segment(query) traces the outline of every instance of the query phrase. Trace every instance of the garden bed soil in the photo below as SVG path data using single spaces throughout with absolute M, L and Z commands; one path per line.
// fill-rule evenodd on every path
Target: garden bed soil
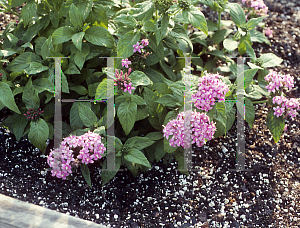
M 266 125 L 266 117 L 268 109 L 264 104 L 258 104 L 256 108 L 255 124 L 251 130 L 246 122 L 245 129 L 246 142 L 245 161 L 245 168 L 253 171 L 236 172 L 228 170 L 235 168 L 236 160 L 236 122 L 227 135 L 210 141 L 201 148 L 193 147 L 193 168 L 201 171 L 192 172 L 187 177 L 176 171 L 176 162 L 165 165 L 161 161 L 153 165 L 150 171 L 134 178 L 129 171 L 119 172 L 114 179 L 105 186 L 101 187 L 100 169 L 91 169 L 92 189 L 88 188 L 79 170 L 74 175 L 74 180 L 61 180 L 51 176 L 46 161 L 46 157 L 38 150 L 33 147 L 26 138 L 17 143 L 15 137 L 4 129 L 0 127 L 0 193 L 24 201 L 101 224 L 109 224 L 113 227 L 249 227 L 299 227 L 300 221 L 300 129 L 300 119 L 299 114 L 293 119 L 286 120 L 288 130 L 284 134 L 276 146 Z M 295 77 L 295 87 L 288 93 L 289 97 L 299 98 L 300 70 L 299 66 L 300 58 L 299 54 L 300 36 L 300 2 L 296 0 L 265 1 L 269 9 L 269 17 L 264 20 L 269 28 L 273 30 L 273 38 L 270 38 L 271 46 L 255 43 L 253 47 L 258 55 L 262 53 L 273 53 L 284 59 L 281 67 L 273 68 L 284 74 L 289 74 Z M 5 108 L 0 111 L 0 120 L 12 113 Z M 2 28 L 13 18 L 7 17 L 4 21 Z M 48 146 L 46 155 L 50 152 Z

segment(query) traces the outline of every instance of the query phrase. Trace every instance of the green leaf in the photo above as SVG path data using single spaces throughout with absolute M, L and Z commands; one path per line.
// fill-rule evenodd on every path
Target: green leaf
M 161 19 L 161 27 L 157 29 L 156 28 L 155 35 L 156 41 L 156 45 L 158 45 L 163 38 L 167 36 L 167 35 L 170 30 L 170 28 L 168 28 L 169 20 L 169 18 L 167 14 L 164 14 Z
M 52 38 L 50 35 L 49 37 L 44 43 L 41 47 L 41 54 L 44 60 L 45 59 L 48 57 L 52 56 L 51 51 L 55 50 L 54 49 L 54 47 L 52 42 Z
M 238 49 L 238 42 L 236 41 L 231 38 L 228 38 L 224 40 L 223 43 L 224 48 L 229 51 L 234 51 L 237 47 Z
M 174 96 L 175 95 L 167 94 L 165 95 L 163 95 L 156 100 L 155 102 L 156 102 L 168 107 L 176 107 L 181 105 L 178 101 Z
M 245 89 L 252 83 L 253 79 L 253 78 L 257 72 L 259 70 L 257 69 L 249 69 L 245 71 L 244 72 L 244 89 Z
M 230 14 L 232 19 L 236 25 L 238 27 L 242 27 L 240 26 L 246 24 L 246 22 L 245 13 L 241 6 L 237 3 L 230 3 L 229 2 L 228 7 L 230 10 Z
M 85 31 L 85 36 L 86 40 L 95 45 L 103 46 L 109 48 L 113 48 L 114 46 L 114 40 L 112 36 L 109 31 L 105 28 L 97 26 L 93 26 Z
M 117 115 L 119 119 L 123 129 L 126 135 L 128 135 L 133 127 L 135 122 L 137 111 L 137 104 L 134 102 L 133 102 L 126 101 L 121 104 L 120 104 L 118 108 Z
M 284 129 L 285 123 L 284 117 L 282 116 L 278 117 L 274 115 L 274 113 L 273 109 L 270 109 L 268 113 L 266 123 L 272 135 L 275 142 L 276 143 L 278 142 L 281 137 L 282 133 Z
M 140 120 L 142 120 L 148 117 L 149 115 L 148 111 L 145 107 L 137 106 L 137 111 L 136 120 L 135 120 L 136 122 Z
M 104 160 L 103 165 L 101 172 L 102 186 L 103 186 L 107 183 L 116 175 L 120 168 L 121 164 L 121 157 L 115 157 L 115 171 L 105 171 L 106 168 L 107 170 L 107 158 Z
M 77 50 L 75 55 L 74 57 L 74 61 L 76 65 L 77 65 L 80 70 L 82 70 L 83 66 L 90 51 L 90 48 L 88 44 L 86 43 L 81 44 L 83 45 L 82 49 L 81 51 Z
M 3 3 L 1 4 L 8 5 L 6 4 L 8 3 L 5 4 L 4 3 L 5 2 L 8 2 L 9 6 L 12 7 L 17 7 L 22 5 L 26 0 L 10 0 L 6 1 L 2 1 Z
M 64 26 L 66 27 L 61 27 L 55 30 L 52 35 L 53 44 L 60 44 L 69 41 L 75 33 L 75 29 L 69 26 Z
M 154 141 L 159 140 L 163 138 L 163 133 L 161 132 L 152 132 L 148 133 L 145 137 L 149 138 L 149 139 Z
M 133 95 L 129 94 L 130 95 L 133 102 L 137 103 L 137 105 L 146 105 L 146 104 L 145 100 L 141 97 L 137 95 Z
M 92 188 L 91 184 L 91 180 L 89 168 L 88 168 L 87 164 L 83 163 L 81 163 L 81 172 L 86 182 L 90 188 Z
M 81 73 L 78 69 L 74 63 L 70 62 L 68 66 L 68 69 L 65 71 L 63 72 L 66 74 L 81 74 Z
M 59 15 L 58 11 L 54 10 L 51 10 L 49 14 L 50 19 L 52 24 L 54 27 L 54 28 L 58 28 L 59 24 Z
M 74 102 L 71 108 L 70 113 L 70 121 L 71 129 L 73 130 L 77 129 L 81 129 L 84 125 L 79 115 L 79 112 L 78 107 L 79 103 L 78 102 Z
M 145 2 L 141 2 L 134 5 L 134 8 L 131 8 L 129 12 L 129 14 L 135 17 L 136 17 L 136 19 L 140 21 L 145 20 L 150 20 L 152 15 L 153 15 L 153 11 L 154 7 L 152 2 L 150 1 L 143 1 Z
M 226 126 L 226 132 L 230 130 L 234 123 L 236 118 L 236 109 L 233 107 L 234 103 L 232 102 L 227 102 L 225 103 L 226 109 L 226 119 L 227 117 Z
M 133 45 L 137 45 L 135 44 L 140 41 L 141 33 L 132 31 L 131 31 L 129 32 L 128 32 L 119 39 L 117 46 L 117 55 L 123 58 L 126 58 L 132 55 L 133 53 Z
M 159 63 L 162 68 L 165 72 L 170 80 L 174 81 L 176 80 L 176 76 L 175 73 L 174 73 L 172 68 L 165 63 L 165 61 L 160 61 Z
M 133 148 L 131 149 L 129 149 L 129 153 L 125 155 L 124 156 L 125 159 L 130 162 L 140 164 L 145 166 L 151 168 L 151 166 L 149 162 L 143 153 L 137 149 Z
M 221 42 L 234 30 L 231 29 L 222 29 L 217 31 L 213 34 L 212 38 L 215 44 L 219 44 Z
M 0 50 L 0 56 L 7 57 L 12 55 L 16 53 L 16 51 L 15 50 L 10 48 L 5 48 L 7 49 Z
M 31 78 L 30 78 L 27 83 L 24 89 L 22 96 L 22 100 L 24 103 L 27 109 L 32 108 L 30 109 L 35 109 L 35 110 L 39 108 L 40 104 L 40 100 L 37 92 L 34 88 L 32 84 Z
M 108 26 L 108 18 L 106 14 L 106 10 L 102 4 L 96 3 L 92 3 L 95 5 L 92 7 L 92 11 L 87 18 L 86 22 L 88 23 L 89 21 L 92 25 L 93 24 L 96 22 L 101 26 L 106 28 L 107 30 Z
M 46 66 L 45 66 L 40 63 L 36 62 L 32 62 L 31 64 L 30 62 L 30 66 L 24 69 L 25 73 L 29 74 L 28 75 L 32 74 L 36 74 L 47 70 L 50 68 Z
M 51 81 L 47 78 L 38 78 L 40 79 L 35 79 L 32 83 L 34 87 L 34 88 L 37 92 L 38 93 L 42 93 L 44 91 L 48 91 L 52 93 L 55 93 L 54 88 L 54 86 Z
M 87 0 L 89 1 L 81 2 L 77 5 L 77 7 L 82 16 L 84 22 L 86 20 L 89 15 L 91 11 L 93 6 L 93 1 L 91 0 Z M 94 6 L 95 8 L 96 3 Z
M 23 7 L 22 8 L 21 12 L 21 16 L 23 20 L 24 26 L 25 28 L 29 23 L 30 22 L 31 22 L 33 17 L 35 16 L 37 11 L 37 7 L 35 3 L 29 3 L 31 4 L 27 4 Z
M 29 66 L 31 62 L 37 62 L 41 61 L 41 58 L 37 55 L 31 52 L 25 52 L 21 54 L 21 55 L 16 58 L 8 65 L 7 70 L 9 70 L 13 72 L 18 72 L 22 71 Z
M 164 149 L 164 141 L 162 140 L 158 141 L 153 145 L 156 145 L 155 150 L 155 157 L 157 163 L 159 161 L 165 156 L 166 152 Z
M 85 34 L 85 32 L 79 32 L 81 33 L 77 33 L 72 36 L 72 41 L 73 43 L 80 52 L 81 50 L 82 44 L 82 40 Z
M 182 15 L 184 19 L 190 23 L 196 28 L 202 31 L 207 35 L 208 35 L 208 30 L 206 20 L 202 12 L 196 7 L 192 5 L 191 5 L 189 9 L 187 10 L 183 9 L 182 11 Z
M 129 76 L 131 80 L 132 84 L 133 87 L 137 88 L 137 86 L 141 85 L 148 86 L 146 85 L 151 85 L 153 84 L 151 80 L 146 76 L 146 74 L 141 71 L 136 71 L 138 70 L 134 71 L 129 75 Z
M 147 67 L 142 71 L 144 71 L 148 78 L 150 78 L 150 80 L 154 83 L 162 83 L 163 81 L 163 75 L 157 71 L 151 68 Z
M 255 110 L 253 104 L 249 98 L 245 98 L 245 119 L 248 123 L 249 124 L 251 129 L 253 128 L 253 124 L 255 117 Z
M 264 34 L 254 29 L 252 30 L 250 30 L 251 40 L 252 42 L 267 43 L 265 44 L 271 45 L 270 41 L 264 36 Z
M 250 44 L 248 43 L 250 42 L 245 41 L 246 48 L 246 52 L 250 57 L 255 59 L 256 57 L 254 50 Z
M 145 21 L 143 25 L 143 29 L 148 32 L 155 32 L 156 28 L 155 24 L 151 21 L 150 20 L 146 20 L 148 21 Z
M 15 135 L 18 142 L 19 142 L 21 138 L 23 135 L 23 133 L 28 122 L 27 117 L 23 115 L 18 115 L 18 119 L 17 117 L 13 124 L 13 129 L 14 135 Z
M 267 68 L 267 67 L 271 67 L 280 66 L 281 62 L 282 64 L 283 59 L 280 58 L 275 55 L 276 54 L 270 53 L 266 53 L 268 54 L 263 54 L 257 59 L 263 62 L 264 63 L 260 66 Z
M 81 28 L 83 25 L 83 18 L 81 13 L 76 6 L 72 3 L 69 10 L 69 15 L 70 21 L 75 28 Z
M 4 106 L 5 106 L 11 110 L 19 114 L 21 114 L 21 113 L 18 108 L 18 107 L 15 102 L 13 94 L 8 84 L 0 81 L 0 102 L 2 102 Z
M 153 141 L 147 137 L 143 137 L 135 136 L 130 138 L 126 141 L 125 145 L 130 145 L 132 149 L 133 148 L 139 150 L 141 150 L 145 148 L 150 146 L 156 142 L 154 141 Z
M 73 85 L 75 86 L 70 86 L 70 88 L 68 89 L 75 91 L 79 94 L 81 95 L 85 95 L 89 92 L 88 91 L 84 86 L 80 85 Z
M 251 30 L 255 28 L 263 19 L 267 17 L 268 16 L 262 16 L 264 17 L 254 18 L 251 19 L 247 22 L 246 27 L 250 30 Z
M 49 133 L 49 129 L 47 124 L 44 120 L 40 118 L 38 121 L 31 121 L 30 124 L 30 130 L 28 136 L 28 138 L 32 144 L 45 154 L 46 146 L 47 146 L 46 141 L 48 139 Z
M 114 81 L 110 79 L 106 80 L 103 80 L 99 85 L 96 90 L 95 99 L 107 99 L 113 96 L 114 96 Z M 107 83 L 108 84 L 109 88 L 113 88 L 108 90 L 107 87 Z
M 97 117 L 93 111 L 88 107 L 85 105 L 81 103 L 80 102 L 78 106 L 79 116 L 83 124 L 87 127 L 93 126 L 97 121 Z

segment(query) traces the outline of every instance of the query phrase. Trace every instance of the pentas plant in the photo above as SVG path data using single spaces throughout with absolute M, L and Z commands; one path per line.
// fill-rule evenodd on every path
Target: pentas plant
M 199 109 L 206 111 L 206 112 L 212 109 L 215 104 L 216 97 L 220 101 L 224 100 L 225 96 L 229 89 L 227 85 L 222 81 L 219 79 L 224 76 L 222 76 L 218 74 L 207 74 L 202 77 L 199 78 L 198 90 L 196 94 L 192 94 L 192 99 L 196 99 L 195 104 L 195 106 Z
M 184 126 L 185 115 L 189 112 L 183 112 L 179 113 L 177 118 L 172 120 L 164 127 L 163 132 L 165 137 L 169 140 L 169 136 L 173 136 L 169 141 L 169 145 L 173 147 L 181 146 L 184 148 L 188 148 L 190 145 L 190 141 L 187 140 L 191 137 L 193 145 L 195 142 L 198 147 L 202 147 L 205 143 L 213 138 L 216 130 L 216 126 L 215 125 L 205 113 L 201 113 L 194 111 L 195 112 L 190 111 L 191 113 L 191 121 L 190 123 L 191 127 L 189 132 L 185 132 L 185 124 Z
M 101 143 L 101 136 L 98 134 L 92 132 L 88 132 L 80 136 L 76 136 L 72 135 L 64 139 L 59 148 L 55 149 L 56 150 L 51 151 L 47 159 L 48 165 L 52 168 L 51 172 L 52 176 L 60 178 L 65 179 L 72 173 L 72 169 L 76 168 L 83 164 L 87 164 L 94 163 L 95 160 L 101 159 L 103 154 L 106 149 L 103 143 Z

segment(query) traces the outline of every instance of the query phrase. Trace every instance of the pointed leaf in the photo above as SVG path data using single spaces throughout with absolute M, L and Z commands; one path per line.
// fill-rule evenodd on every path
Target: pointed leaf
M 95 26 L 90 28 L 85 31 L 85 36 L 86 40 L 95 45 L 103 46 L 109 48 L 113 48 L 114 46 L 114 40 L 112 36 L 109 31 L 105 28 L 97 26 Z
M 281 137 L 282 133 L 284 129 L 285 123 L 284 117 L 282 116 L 278 117 L 274 115 L 274 110 L 272 109 L 270 109 L 268 113 L 266 123 L 272 135 L 275 142 L 276 143 L 278 142 Z
M 45 153 L 46 147 L 47 146 L 46 141 L 48 139 L 49 133 L 49 129 L 47 124 L 44 120 L 40 118 L 38 121 L 31 121 L 30 124 L 30 130 L 28 136 L 28 138 L 32 144 L 44 153 Z
M 70 40 L 75 33 L 75 29 L 69 26 L 64 26 L 66 27 L 61 27 L 55 30 L 52 35 L 53 44 L 58 44 L 66 42 Z
M 77 33 L 72 36 L 72 41 L 73 43 L 79 51 L 81 51 L 82 41 L 83 38 L 85 34 L 84 32 L 79 32 L 81 33 Z
M 30 4 L 26 4 L 23 8 L 22 6 L 21 15 L 21 16 L 23 20 L 23 21 L 25 28 L 36 14 L 37 10 L 37 7 L 35 3 L 28 3 Z
M 185 20 L 189 22 L 196 28 L 202 31 L 207 35 L 208 35 L 208 30 L 206 20 L 202 12 L 196 7 L 192 5 L 191 5 L 189 9 L 187 10 L 182 10 L 182 15 Z
M 133 148 L 131 148 L 130 150 L 129 148 L 129 153 L 125 155 L 124 154 L 124 158 L 128 161 L 132 163 L 135 163 L 143 165 L 147 167 L 151 168 L 151 166 L 149 162 L 143 153 L 137 149 Z
M 133 127 L 135 122 L 137 111 L 137 104 L 134 102 L 124 101 L 126 102 L 121 103 L 118 108 L 117 115 L 119 119 L 123 129 L 126 135 L 128 135 Z
M 85 105 L 81 103 L 79 103 L 78 108 L 79 112 L 79 116 L 84 125 L 87 127 L 93 126 L 97 121 L 97 117 L 93 111 Z
M 75 28 L 81 28 L 83 25 L 83 18 L 81 13 L 76 6 L 72 3 L 69 10 L 69 15 L 70 21 Z
M 4 82 L 0 81 L 0 100 L 2 104 L 11 110 L 19 114 L 21 114 L 21 113 L 18 108 L 18 107 L 15 102 L 13 94 L 8 84 Z

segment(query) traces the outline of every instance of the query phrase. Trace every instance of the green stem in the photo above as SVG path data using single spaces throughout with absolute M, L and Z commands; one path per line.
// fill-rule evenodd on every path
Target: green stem
M 218 30 L 220 30 L 221 26 L 221 12 L 218 12 Z
M 269 101 L 267 100 L 263 100 L 261 101 L 257 101 L 251 102 L 254 104 L 263 103 L 267 103 Z
M 10 13 L 11 13 L 19 17 L 20 17 L 20 13 L 19 15 L 15 10 L 13 10 L 10 8 L 5 7 L 3 4 L 0 4 L 1 7 L 5 9 L 5 11 L 3 12 Z

